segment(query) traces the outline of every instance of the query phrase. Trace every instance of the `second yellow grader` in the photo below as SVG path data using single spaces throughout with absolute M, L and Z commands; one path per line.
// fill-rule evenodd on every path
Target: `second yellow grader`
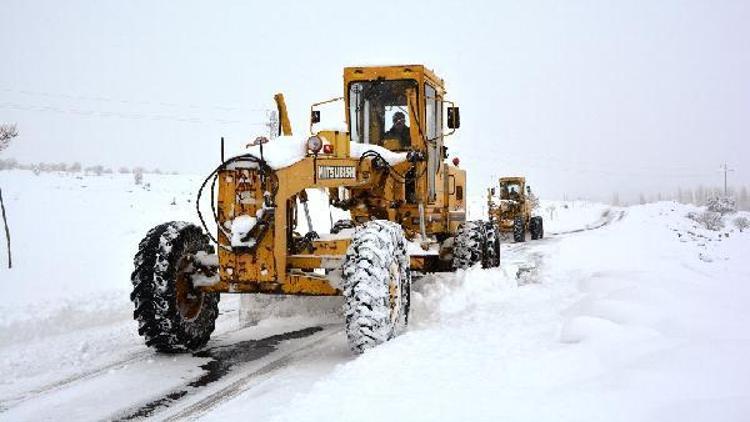
M 499 182 L 499 192 L 493 187 L 488 190 L 487 202 L 489 220 L 496 224 L 501 233 L 511 233 L 515 242 L 524 242 L 528 231 L 532 240 L 542 239 L 544 235 L 543 220 L 541 216 L 533 216 L 534 204 L 537 200 L 531 191 L 531 187 L 527 185 L 525 177 L 500 177 Z

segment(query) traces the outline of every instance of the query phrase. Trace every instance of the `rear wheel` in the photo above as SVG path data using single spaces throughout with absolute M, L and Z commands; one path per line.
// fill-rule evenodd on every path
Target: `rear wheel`
M 521 215 L 514 218 L 513 229 L 513 237 L 515 242 L 525 242 L 525 231 L 526 231 L 524 219 Z
M 393 222 L 377 220 L 369 222 L 361 229 L 356 232 L 348 249 L 342 271 L 343 276 L 345 324 L 349 346 L 354 352 L 359 353 L 385 342 L 402 332 L 408 323 L 410 297 L 411 277 L 405 239 L 402 228 Z
M 139 249 L 134 259 L 135 269 L 131 276 L 133 290 L 130 297 L 135 306 L 134 317 L 139 323 L 139 332 L 145 339 L 146 345 L 153 347 L 162 352 L 179 352 L 197 349 L 205 345 L 214 329 L 218 311 L 219 293 L 206 293 L 194 288 L 191 277 L 194 266 L 191 260 L 200 252 L 211 254 L 213 250 L 208 238 L 199 227 L 185 222 L 169 222 L 153 228 L 139 244 Z
M 452 265 L 454 270 L 461 269 L 466 269 L 483 260 L 485 244 L 485 229 L 483 223 L 478 221 L 468 221 L 459 226 L 453 244 L 453 260 Z
M 543 220 L 541 216 L 536 216 L 531 218 L 530 227 L 531 239 L 534 240 L 542 239 L 544 234 L 543 224 Z
M 485 223 L 485 242 L 484 255 L 482 261 L 483 268 L 491 268 L 500 266 L 500 236 L 497 227 L 494 222 L 490 221 Z

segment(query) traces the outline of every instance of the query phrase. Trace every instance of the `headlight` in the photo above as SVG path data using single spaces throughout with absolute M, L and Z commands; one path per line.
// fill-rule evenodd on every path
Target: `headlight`
M 308 138 L 307 143 L 307 147 L 312 153 L 316 154 L 322 149 L 323 143 L 321 139 L 317 136 L 312 136 Z

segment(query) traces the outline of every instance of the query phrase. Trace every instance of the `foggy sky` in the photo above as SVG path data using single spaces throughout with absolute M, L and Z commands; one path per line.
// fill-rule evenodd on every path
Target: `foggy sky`
M 0 121 L 17 122 L 21 134 L 3 156 L 25 161 L 81 162 L 115 167 L 140 165 L 194 173 L 208 172 L 218 163 L 220 135 L 236 147 L 264 132 L 265 110 L 273 107 L 273 93 L 285 92 L 296 136 L 306 137 L 309 103 L 342 95 L 342 68 L 349 65 L 423 63 L 445 79 L 449 97 L 461 106 L 462 128 L 446 144 L 468 172 L 470 195 L 484 190 L 494 176 L 524 174 L 542 197 L 583 196 L 607 199 L 617 190 L 622 196 L 722 184 L 718 166 L 725 161 L 735 169 L 729 184 L 750 184 L 750 28 L 750 1 L 706 1 L 413 2 L 387 1 L 360 3 L 348 1 L 283 2 L 1 1 L 4 20 L 0 26 Z

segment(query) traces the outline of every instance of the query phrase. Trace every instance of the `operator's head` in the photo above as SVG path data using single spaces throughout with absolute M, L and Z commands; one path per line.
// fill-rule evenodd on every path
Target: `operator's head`
M 397 111 L 399 112 L 394 113 L 392 120 L 393 120 L 393 126 L 404 126 L 405 124 L 405 116 L 403 112 Z

